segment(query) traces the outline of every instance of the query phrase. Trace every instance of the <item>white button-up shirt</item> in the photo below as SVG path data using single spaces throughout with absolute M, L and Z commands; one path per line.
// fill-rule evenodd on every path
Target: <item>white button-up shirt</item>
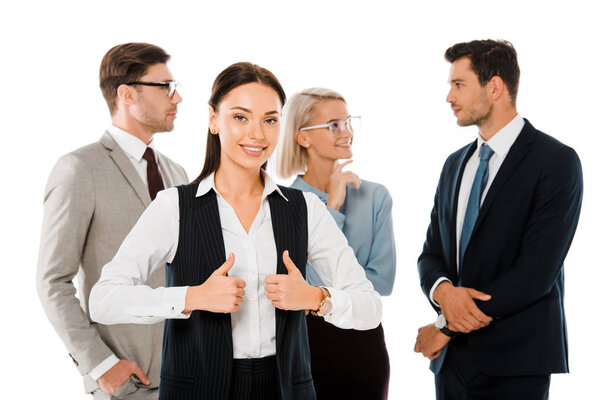
M 163 178 L 163 183 L 164 187 L 167 187 L 157 156 L 153 139 L 147 146 L 143 141 L 129 133 L 111 124 L 107 129 L 107 130 L 111 136 L 124 151 L 139 175 L 145 187 L 148 187 L 147 170 L 147 162 L 143 157 L 147 147 L 149 147 L 153 149 L 156 162 Z
M 177 251 L 179 236 L 179 196 L 177 188 L 170 188 L 159 193 L 126 238 L 112 261 L 104 266 L 101 277 L 91 292 L 89 303 L 92 319 L 104 324 L 128 323 L 154 323 L 169 318 L 188 318 L 189 314 L 183 314 L 187 287 L 151 288 L 142 284 L 153 271 L 172 261 Z M 216 192 L 226 254 L 235 253 L 235 262 L 229 274 L 246 281 L 245 295 L 238 311 L 231 314 L 234 358 L 258 358 L 275 354 L 275 308 L 266 297 L 264 278 L 268 275 L 276 273 L 277 255 L 267 196 L 275 191 L 285 198 L 271 178 L 263 172 L 265 186 L 259 211 L 248 232 L 244 230 L 234 210 L 217 191 L 214 182 L 214 175 L 209 176 L 199 184 L 196 196 L 202 196 L 212 189 Z M 303 193 L 307 206 L 308 244 L 308 260 L 322 278 L 331 295 L 332 310 L 324 319 L 341 328 L 374 329 L 380 322 L 382 307 L 380 298 L 357 261 L 343 234 L 322 202 L 313 193 Z

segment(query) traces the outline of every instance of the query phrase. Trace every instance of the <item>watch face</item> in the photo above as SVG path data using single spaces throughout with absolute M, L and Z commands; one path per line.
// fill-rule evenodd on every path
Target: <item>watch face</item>
M 319 311 L 319 314 L 320 312 L 321 316 L 325 316 L 329 314 L 330 313 L 332 308 L 332 304 L 330 300 L 327 300 L 322 306 Z
M 435 325 L 435 326 L 438 330 L 446 327 L 447 326 L 447 322 L 443 314 L 440 314 L 436 320 Z

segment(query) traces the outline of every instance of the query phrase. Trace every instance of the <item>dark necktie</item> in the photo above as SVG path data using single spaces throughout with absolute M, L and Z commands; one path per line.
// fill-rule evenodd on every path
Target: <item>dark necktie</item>
M 151 199 L 154 200 L 158 192 L 164 189 L 163 181 L 155 158 L 154 152 L 151 147 L 147 147 L 143 157 L 147 162 L 147 172 L 148 188 Z
M 459 264 L 459 268 L 462 269 L 464 253 L 469 242 L 478 216 L 481 199 L 482 194 L 487 184 L 488 176 L 488 162 L 494 152 L 490 147 L 483 143 L 479 151 L 480 162 L 476 173 L 470 193 L 466 210 L 460 240 Z

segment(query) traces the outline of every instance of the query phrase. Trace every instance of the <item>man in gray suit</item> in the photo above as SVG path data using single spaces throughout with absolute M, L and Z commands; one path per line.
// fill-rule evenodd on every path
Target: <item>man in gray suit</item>
M 113 258 L 122 241 L 160 189 L 188 182 L 183 168 L 154 150 L 153 133 L 172 131 L 178 103 L 182 100 L 166 63 L 171 57 L 159 47 L 144 43 L 130 43 L 112 47 L 103 58 L 100 69 L 100 86 L 111 113 L 112 124 L 98 141 L 61 157 L 50 174 L 44 197 L 44 214 L 37 272 L 37 286 L 39 296 L 49 319 L 65 344 L 84 381 L 85 390 L 97 399 L 157 399 L 162 345 L 162 324 L 140 325 L 127 324 L 106 326 L 91 322 L 88 311 L 88 298 L 92 287 L 100 276 L 102 267 Z M 153 287 L 164 286 L 164 271 L 158 271 L 148 279 Z M 79 300 L 72 280 L 78 275 Z

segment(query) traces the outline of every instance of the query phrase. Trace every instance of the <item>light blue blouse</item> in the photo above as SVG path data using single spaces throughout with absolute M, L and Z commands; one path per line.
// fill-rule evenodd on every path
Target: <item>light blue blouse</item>
M 382 185 L 361 179 L 359 189 L 355 189 L 352 183 L 347 186 L 345 201 L 339 211 L 329 207 L 327 208 L 346 237 L 360 265 L 365 269 L 366 277 L 372 282 L 375 289 L 381 295 L 390 295 L 392 291 L 396 272 L 396 258 L 391 209 L 392 205 L 392 199 L 387 189 Z M 328 200 L 329 195 L 310 185 L 299 175 L 290 187 L 316 194 L 325 204 Z M 315 286 L 325 286 L 314 269 L 308 263 L 307 268 L 307 282 Z

